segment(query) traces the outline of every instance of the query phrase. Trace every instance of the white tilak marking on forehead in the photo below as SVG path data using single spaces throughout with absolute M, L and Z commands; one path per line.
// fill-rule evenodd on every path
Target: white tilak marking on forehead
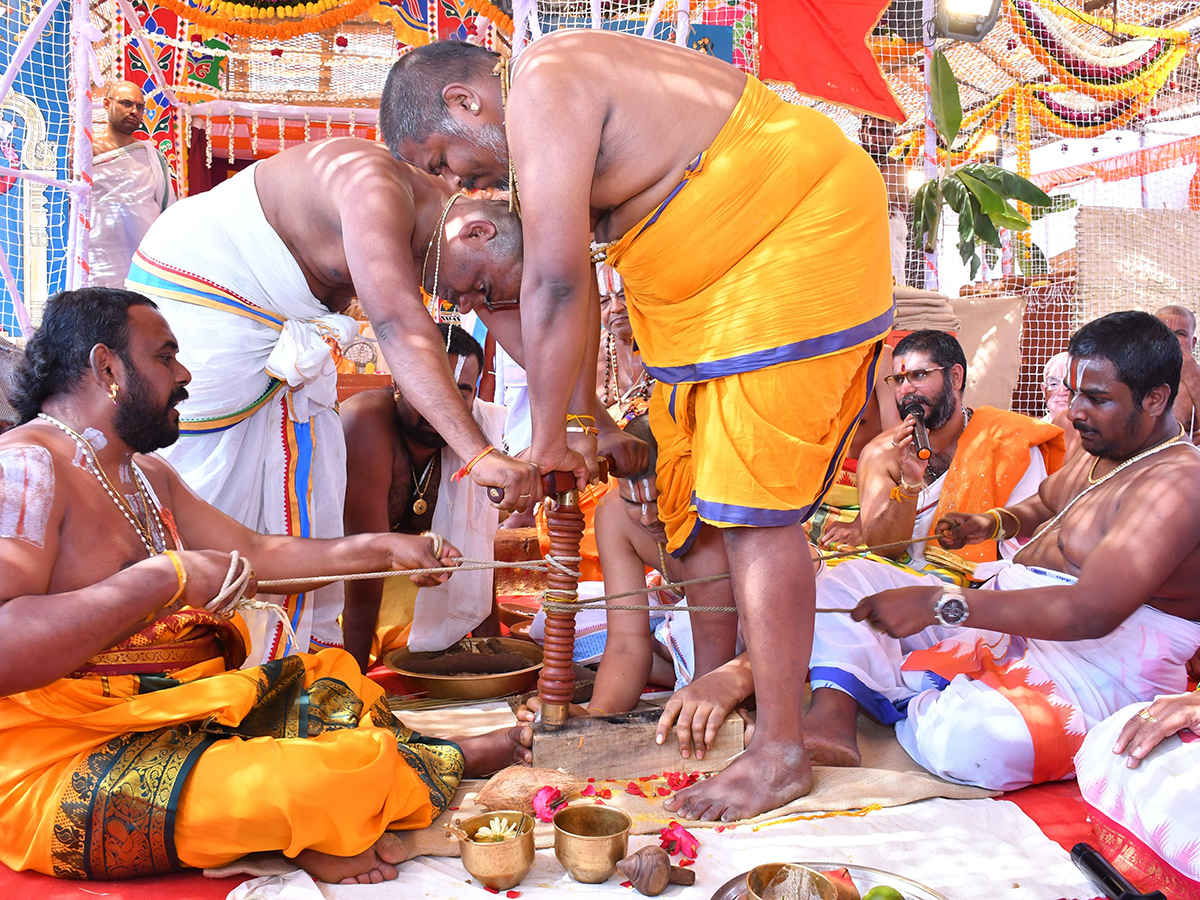
M 92 446 L 96 450 L 103 450 L 107 445 L 107 439 L 103 432 L 93 427 L 88 427 L 83 430 L 82 435 Z
M 46 448 L 34 446 L 21 446 L 0 451 L 0 538 L 12 538 L 24 541 L 43 549 L 46 530 L 54 495 L 54 474 L 52 458 Z

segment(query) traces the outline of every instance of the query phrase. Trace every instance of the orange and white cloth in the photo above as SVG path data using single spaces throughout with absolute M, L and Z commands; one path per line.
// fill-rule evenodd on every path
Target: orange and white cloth
M 1032 639 L 966 627 L 932 626 L 910 637 L 896 640 L 842 614 L 817 615 L 811 664 L 812 688 L 835 688 L 853 696 L 867 712 L 884 723 L 895 723 L 899 741 L 918 764 L 946 779 L 996 790 L 1011 790 L 1037 783 L 1072 777 L 1075 756 L 1088 730 L 1129 703 L 1183 690 L 1186 680 L 1185 665 L 1200 645 L 1200 625 L 1143 605 L 1108 635 L 1097 639 L 1063 642 Z M 943 584 L 934 575 L 923 576 L 870 560 L 855 560 L 822 569 L 817 579 L 817 605 L 852 609 L 862 597 L 894 588 Z M 989 578 L 983 589 L 1014 590 L 1074 582 L 1071 575 L 1003 561 L 981 565 L 976 574 Z

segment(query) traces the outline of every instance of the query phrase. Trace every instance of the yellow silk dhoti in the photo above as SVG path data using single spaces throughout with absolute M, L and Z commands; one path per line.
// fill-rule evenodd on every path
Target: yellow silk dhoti
M 274 850 L 292 856 L 307 848 L 342 856 L 363 852 L 385 831 L 427 827 L 446 806 L 462 774 L 463 756 L 454 743 L 425 739 L 399 725 L 385 704 L 383 691 L 361 675 L 353 658 L 340 650 L 290 656 L 256 668 L 238 671 L 227 654 L 192 663 L 178 648 L 194 650 L 205 642 L 179 638 L 226 627 L 207 613 L 188 609 L 156 622 L 118 653 L 110 650 L 80 672 L 39 689 L 0 698 L 0 860 L 10 867 L 75 878 L 112 879 L 224 864 L 252 852 Z
M 683 552 L 701 520 L 722 527 L 792 525 L 809 515 L 833 480 L 871 387 L 877 345 L 892 326 L 892 299 L 886 193 L 878 168 L 831 120 L 810 109 L 785 103 L 754 78 L 748 78 L 742 98 L 711 146 L 694 161 L 667 200 L 607 250 L 607 260 L 623 277 L 633 331 L 649 374 L 660 381 L 651 423 L 659 446 L 659 503 L 673 552 Z

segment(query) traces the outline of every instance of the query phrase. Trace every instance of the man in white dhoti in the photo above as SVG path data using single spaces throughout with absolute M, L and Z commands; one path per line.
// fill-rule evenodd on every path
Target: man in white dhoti
M 900 743 L 919 763 L 944 778 L 1004 790 L 1073 775 L 1073 757 L 1088 729 L 1127 704 L 1184 688 L 1186 663 L 1200 645 L 1200 602 L 1194 588 L 1200 557 L 1200 453 L 1184 441 L 1170 407 L 1177 390 L 1180 350 L 1166 327 L 1144 312 L 1113 313 L 1082 328 L 1071 341 L 1069 418 L 1085 450 L 1043 483 L 1038 496 L 981 514 L 948 513 L 937 526 L 944 546 L 955 548 L 1012 533 L 1031 540 L 1013 560 L 979 566 L 976 576 L 993 577 L 979 589 L 965 591 L 928 575 L 915 581 L 889 565 L 860 561 L 833 566 L 818 578 L 818 607 L 847 610 L 818 615 L 811 665 L 815 699 L 805 722 L 805 740 L 815 763 L 853 765 L 859 761 L 854 729 L 859 707 L 885 722 L 895 722 Z M 682 711 L 689 727 L 698 696 L 727 694 L 734 672 L 705 689 L 700 679 L 668 712 Z
M 479 484 L 503 488 L 505 508 L 527 507 L 539 487 L 536 468 L 495 451 L 460 400 L 441 337 L 420 295 L 479 296 L 482 306 L 516 299 L 520 279 L 521 225 L 503 202 L 453 196 L 444 183 L 400 163 L 376 142 L 339 138 L 294 148 L 253 166 L 212 190 L 183 200 L 158 220 L 143 240 L 127 283 L 156 301 L 183 345 L 181 358 L 192 373 L 191 396 L 182 406 L 181 439 L 164 453 L 198 495 L 258 532 L 312 537 L 341 536 L 346 473 L 346 444 L 336 412 L 336 372 L 329 346 L 357 334 L 356 322 L 340 313 L 356 295 L 373 324 L 385 358 L 398 385 L 461 458 L 471 462 L 471 477 Z M 248 664 L 341 644 L 341 584 L 286 599 L 297 641 L 288 641 L 278 620 L 268 615 L 247 615 L 253 646 Z
M 374 390 L 357 393 L 340 406 L 348 450 L 345 526 L 347 534 L 382 532 L 421 533 L 429 529 L 447 538 L 469 558 L 492 560 L 499 511 L 487 501 L 484 490 L 467 479 L 455 481 L 452 476 L 465 463 L 399 391 Z M 365 672 L 369 658 L 405 646 L 414 651 L 443 650 L 477 628 L 493 611 L 493 572 L 484 570 L 458 572 L 463 579 L 420 589 L 403 579 L 349 582 L 343 621 L 346 650 L 354 655 Z M 445 322 L 439 326 L 447 346 L 447 354 L 465 405 L 490 441 L 499 443 L 506 415 L 504 407 L 478 399 L 478 382 L 483 366 L 483 348 L 463 329 Z
M 96 131 L 93 140 L 91 211 L 92 224 L 88 237 L 89 283 L 94 286 L 123 287 L 135 251 L 154 221 L 176 199 L 167 161 L 153 144 L 135 139 L 134 134 L 143 124 L 145 102 L 142 90 L 134 82 L 120 81 L 109 85 L 105 95 L 106 127 Z

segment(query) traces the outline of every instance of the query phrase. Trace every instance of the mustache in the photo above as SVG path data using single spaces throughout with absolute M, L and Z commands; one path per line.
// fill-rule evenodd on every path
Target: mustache
M 174 391 L 171 395 L 169 403 L 169 407 L 174 407 L 189 398 L 189 393 L 185 388 L 181 387 Z

